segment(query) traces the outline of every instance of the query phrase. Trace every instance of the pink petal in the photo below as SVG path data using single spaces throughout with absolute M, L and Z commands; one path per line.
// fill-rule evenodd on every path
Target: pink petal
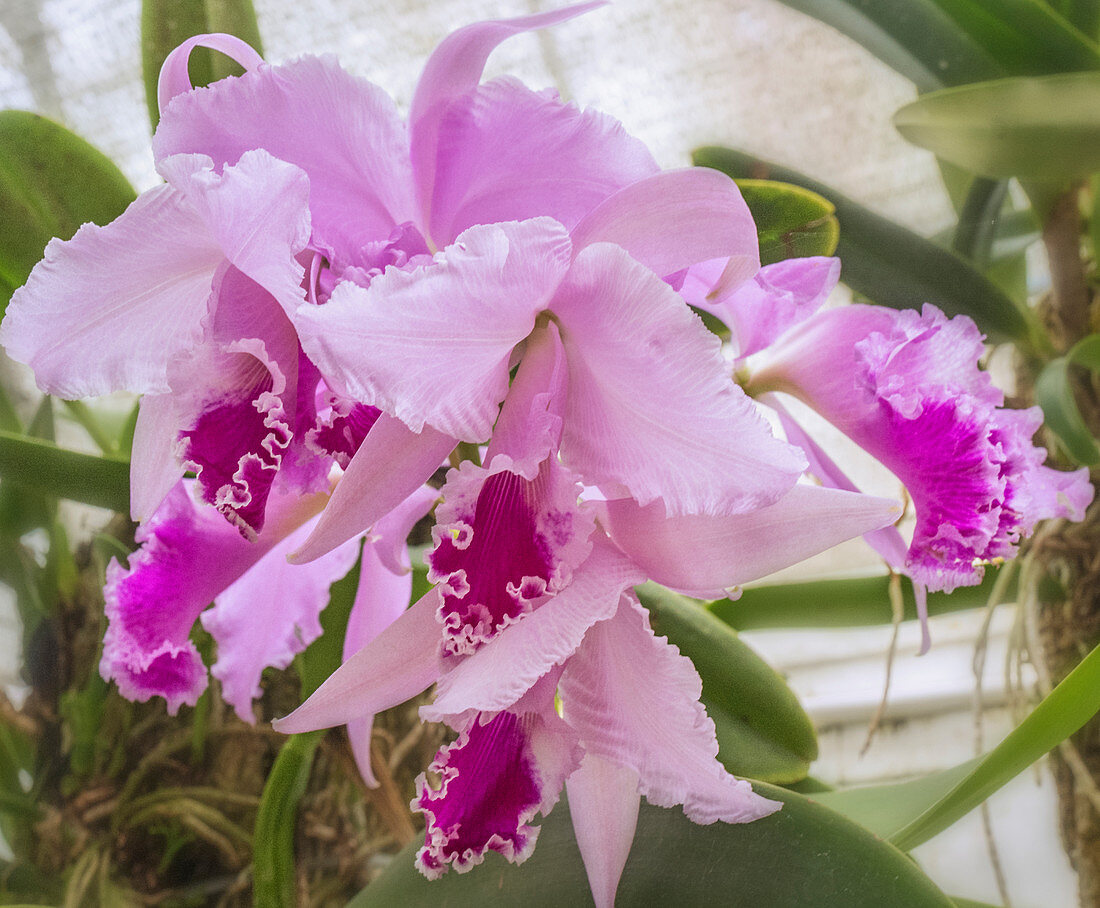
M 310 214 L 311 186 L 305 174 L 298 168 L 275 158 L 262 149 L 245 153 L 235 165 L 224 167 L 220 174 L 213 171 L 210 158 L 199 155 L 181 155 L 158 161 L 158 169 L 168 182 L 180 189 L 197 212 L 231 264 L 274 297 L 289 315 L 306 300 L 302 285 L 304 270 L 295 258 L 305 247 L 310 237 Z
M 571 229 L 585 214 L 623 187 L 653 174 L 659 169 L 644 144 L 627 134 L 620 123 L 605 114 L 561 101 L 554 92 L 535 92 L 513 79 L 505 78 L 486 83 L 453 102 L 438 123 L 439 152 L 435 162 L 434 193 L 430 200 L 430 235 L 441 246 L 472 225 L 517 220 L 543 215 L 552 217 Z
M 555 714 L 553 697 L 556 678 L 549 678 L 511 711 L 473 717 L 456 742 L 442 748 L 428 771 L 441 775 L 441 786 L 437 791 L 427 786 L 424 774 L 417 779 L 417 795 L 411 806 L 426 816 L 426 843 L 417 856 L 417 866 L 430 880 L 439 877 L 451 866 L 461 873 L 480 863 L 490 848 L 517 865 L 527 859 L 534 847 L 539 829 L 528 825 L 537 813 L 548 814 L 558 799 L 565 779 L 579 766 L 580 753 L 575 732 Z
M 432 590 L 345 662 L 296 711 L 271 723 L 277 731 L 289 734 L 329 727 L 370 716 L 407 700 L 423 691 L 437 679 L 441 670 L 439 658 L 439 627 L 435 615 L 439 602 L 438 591 Z
M 175 96 L 193 90 L 188 70 L 188 62 L 194 47 L 204 47 L 216 50 L 228 56 L 247 70 L 255 69 L 263 63 L 262 57 L 247 43 L 233 35 L 216 33 L 198 35 L 185 40 L 169 54 L 162 65 L 158 81 L 158 105 L 162 114 Z
M 604 4 L 604 0 L 599 0 L 545 13 L 504 20 L 492 20 L 469 25 L 454 32 L 439 44 L 426 63 L 415 92 L 410 113 L 410 126 L 413 167 L 422 205 L 426 206 L 433 194 L 434 175 L 440 151 L 439 131 L 440 122 L 455 101 L 478 86 L 488 56 L 497 45 L 513 35 L 565 21 Z
M 666 516 L 659 502 L 640 508 L 631 498 L 608 501 L 603 505 L 608 531 L 615 543 L 657 583 L 706 599 L 723 596 L 728 589 L 769 575 L 851 538 L 892 523 L 900 517 L 902 508 L 896 501 L 798 483 L 777 502 L 754 511 L 730 516 Z
M 614 908 L 617 887 L 634 839 L 640 802 L 637 773 L 631 769 L 615 765 L 593 754 L 586 754 L 580 766 L 566 781 L 572 823 L 597 908 Z
M 0 340 L 9 356 L 32 367 L 41 390 L 67 398 L 95 396 L 125 389 L 140 393 L 168 392 L 166 363 L 199 341 L 214 274 L 225 256 L 201 218 L 180 192 L 167 185 L 145 192 L 118 218 L 105 227 L 85 223 L 70 241 L 50 240 L 42 261 L 33 270 L 26 284 L 12 295 L 0 333 Z
M 685 814 L 696 823 L 747 822 L 773 813 L 781 805 L 753 794 L 750 784 L 732 777 L 718 761 L 714 725 L 699 702 L 701 682 L 691 663 L 663 638 L 654 637 L 644 610 L 633 597 L 612 619 L 595 624 L 567 666 L 559 687 L 567 722 L 577 730 L 586 751 L 638 773 L 640 792 L 653 804 L 668 807 L 683 804 Z
M 218 168 L 236 163 L 250 149 L 262 148 L 275 157 L 301 168 L 308 177 L 314 236 L 319 245 L 351 253 L 369 241 L 384 239 L 394 226 L 415 218 L 416 211 L 406 129 L 391 99 L 375 85 L 346 73 L 333 58 L 304 57 L 279 67 L 263 65 L 237 79 L 226 79 L 176 97 L 164 112 L 152 146 L 158 160 L 178 153 L 200 153 L 212 158 Z
M 763 349 L 772 343 L 787 330 L 815 313 L 824 303 L 839 279 L 841 265 L 839 259 L 820 257 L 791 259 L 761 268 L 754 278 L 731 293 L 724 293 L 715 298 L 694 299 L 685 294 L 689 302 L 715 314 L 730 327 L 737 357 L 744 357 Z
M 623 188 L 588 213 L 571 232 L 577 251 L 593 243 L 608 242 L 620 246 L 633 258 L 662 278 L 701 262 L 718 258 L 728 258 L 726 280 L 735 285 L 751 277 L 760 268 L 756 226 L 736 184 L 719 171 L 706 168 L 692 168 L 685 170 L 661 172 Z
M 608 494 L 632 496 L 642 505 L 661 499 L 671 514 L 730 514 L 770 504 L 792 486 L 806 463 L 797 450 L 776 439 L 747 396 L 731 380 L 718 341 L 667 284 L 615 246 L 598 244 L 581 251 L 551 306 L 560 323 L 569 367 L 563 457 L 590 484 L 604 485 Z
M 438 496 L 438 490 L 425 485 L 374 525 L 375 537 L 363 547 L 359 585 L 346 628 L 343 650 L 343 661 L 347 660 L 396 620 L 408 607 L 412 589 L 412 578 L 406 539 L 414 524 L 428 512 Z M 373 715 L 349 721 L 347 725 L 348 738 L 359 769 L 367 785 L 375 788 L 378 784 L 372 770 L 370 757 Z
M 382 414 L 367 435 L 337 485 L 313 533 L 290 558 L 291 562 L 302 563 L 312 560 L 362 532 L 396 507 L 429 479 L 454 447 L 455 440 L 426 426 L 421 433 L 414 433 L 396 418 Z
M 441 721 L 460 716 L 470 710 L 494 711 L 510 707 L 555 666 L 561 664 L 574 653 L 591 625 L 610 617 L 618 609 L 627 589 L 645 580 L 645 576 L 630 562 L 604 541 L 596 538 L 590 557 L 574 573 L 570 585 L 470 656 L 462 660 L 440 678 L 434 703 L 421 709 L 421 715 L 428 721 Z
M 508 386 L 509 359 L 513 348 L 532 331 L 537 314 L 544 309 L 568 268 L 571 248 L 566 231 L 553 220 L 542 218 L 529 221 L 470 228 L 429 266 L 409 272 L 392 269 L 374 279 L 366 290 L 348 281 L 337 286 L 328 304 L 301 308 L 295 320 L 304 348 L 329 381 L 340 385 L 342 394 L 394 414 L 417 433 L 427 424 L 455 438 L 477 442 L 488 438 Z
M 323 497 L 275 496 L 270 526 L 256 543 L 249 543 L 213 509 L 198 506 L 182 481 L 172 490 L 150 520 L 138 528 L 136 538 L 142 547 L 130 557 L 128 569 L 113 561 L 108 567 L 105 597 L 108 624 L 100 667 L 103 678 L 116 680 L 124 697 L 140 701 L 163 695 L 172 714 L 184 703 L 193 705 L 206 686 L 206 670 L 188 637 L 195 620 L 211 601 L 257 563 L 273 546 L 319 510 Z
M 252 701 L 262 694 L 260 683 L 262 672 L 267 667 L 286 668 L 299 653 L 321 634 L 319 614 L 328 603 L 330 586 L 349 571 L 358 557 L 358 544 L 349 542 L 308 565 L 289 565 L 285 558 L 312 529 L 310 521 L 274 546 L 246 572 L 217 596 L 212 607 L 201 614 L 200 621 L 217 643 L 217 658 L 210 671 L 221 683 L 223 697 L 244 721 L 253 723 Z
M 179 428 L 175 402 L 171 394 L 147 394 L 140 401 L 132 446 L 130 472 L 131 517 L 135 522 L 142 522 L 151 517 L 184 471 L 175 454 L 176 440 Z

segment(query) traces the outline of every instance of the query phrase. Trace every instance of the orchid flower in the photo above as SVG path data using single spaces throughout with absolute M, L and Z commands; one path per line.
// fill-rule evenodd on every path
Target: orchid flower
M 876 531 L 866 537 L 891 565 L 913 578 L 924 630 L 923 649 L 928 646 L 924 590 L 946 590 L 980 582 L 985 562 L 1014 557 L 1019 541 L 1029 535 L 1039 520 L 1054 517 L 1080 520 L 1093 495 L 1086 469 L 1063 473 L 1042 465 L 1046 452 L 1031 442 L 1043 419 L 1039 409 L 1004 409 L 1004 395 L 977 366 L 984 351 L 981 333 L 967 316 L 948 317 L 929 304 L 920 313 L 861 305 L 844 306 L 815 313 L 840 275 L 835 259 L 805 259 L 770 267 L 752 285 L 710 303 L 712 311 L 726 318 L 740 335 L 761 312 L 754 340 L 743 348 L 745 388 L 776 408 L 789 440 L 801 447 L 810 459 L 811 471 L 828 486 L 855 491 L 855 485 L 769 391 L 789 394 L 810 406 L 887 467 L 903 482 L 914 504 L 917 524 L 908 546 L 895 528 Z
M 529 339 L 489 443 L 485 468 L 466 462 L 448 473 L 428 561 L 433 590 L 349 659 L 298 711 L 274 725 L 289 733 L 351 721 L 397 704 L 436 682 L 436 701 L 420 711 L 425 720 L 447 722 L 460 736 L 441 750 L 429 771 L 441 777 L 438 789 L 421 776 L 413 806 L 427 817 L 426 842 L 416 861 L 427 877 L 470 869 L 491 849 L 518 864 L 532 852 L 539 829 L 531 821 L 553 807 L 565 783 L 571 788 L 571 812 L 598 906 L 610 906 L 633 838 L 640 795 L 663 806 L 681 805 L 696 822 L 748 822 L 779 808 L 730 775 L 718 761 L 714 726 L 698 700 L 702 683 L 688 660 L 650 630 L 647 615 L 631 589 L 647 575 L 602 529 L 604 521 L 627 546 L 670 578 L 701 576 L 716 587 L 733 586 L 895 518 L 896 504 L 849 493 L 798 486 L 775 505 L 735 515 L 666 518 L 660 501 L 641 509 L 634 501 L 582 502 L 578 477 L 557 456 L 566 440 L 573 370 L 558 322 L 551 320 Z M 671 520 L 673 531 L 700 531 L 702 545 L 675 569 L 662 554 Z M 814 514 L 814 534 L 796 531 Z

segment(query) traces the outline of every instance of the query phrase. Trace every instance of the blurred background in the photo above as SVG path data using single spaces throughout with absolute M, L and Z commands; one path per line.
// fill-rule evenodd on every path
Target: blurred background
M 662 167 L 688 166 L 693 147 L 723 144 L 787 165 L 831 185 L 877 212 L 927 236 L 953 223 L 953 213 L 932 155 L 905 143 L 890 125 L 892 111 L 916 97 L 914 86 L 839 33 L 772 0 L 622 0 L 549 31 L 513 37 L 492 55 L 486 75 L 514 74 L 533 87 L 556 86 L 564 96 L 614 115 L 650 147 Z M 933 619 L 933 650 L 918 660 L 918 628 L 902 626 L 887 707 L 869 748 L 863 748 L 886 681 L 891 628 L 745 632 L 744 638 L 786 676 L 818 727 L 822 752 L 812 774 L 834 785 L 895 780 L 958 764 L 1001 738 L 1013 725 L 1013 709 L 1023 709 L 1033 678 L 1028 665 L 1016 665 L 1019 631 L 1010 607 L 1001 607 L 990 625 L 980 697 L 972 664 L 984 617 L 979 609 Z M 140 192 L 156 184 L 140 69 L 138 0 L 0 0 L 0 106 L 35 110 L 63 122 L 111 157 Z M 558 5 L 537 0 L 405 0 L 383 4 L 366 0 L 254 0 L 267 58 L 278 63 L 304 53 L 336 53 L 345 68 L 382 86 L 406 110 L 423 61 L 443 35 L 478 19 L 523 15 Z M 988 829 L 978 811 L 915 852 L 927 872 L 951 894 L 999 903 L 996 861 L 1014 906 L 1056 908 L 1075 904 L 1073 876 L 1059 843 L 1052 780 L 1043 768 L 1022 775 L 990 800 Z M 884 573 L 868 549 L 857 541 L 799 567 L 804 575 Z M 13 685 L 18 677 L 18 627 L 8 600 L 0 596 L 0 678 Z M 861 480 L 867 490 L 896 496 L 896 484 L 867 464 Z

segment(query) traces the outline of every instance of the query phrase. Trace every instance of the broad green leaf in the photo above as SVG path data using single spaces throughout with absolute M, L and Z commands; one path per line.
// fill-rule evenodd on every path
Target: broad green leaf
M 894 116 L 895 127 L 908 140 L 971 172 L 999 179 L 1011 177 L 1038 182 L 1059 182 L 1084 177 L 1100 169 L 1100 72 L 1084 72 L 1033 78 L 1014 78 L 980 83 L 931 93 L 900 109 Z
M 330 586 L 329 603 L 320 614 L 321 634 L 298 657 L 298 670 L 300 679 L 301 695 L 303 701 L 311 695 L 324 680 L 342 665 L 343 648 L 347 625 L 358 587 L 362 561 L 358 560 L 346 576 Z
M 31 529 L 52 526 L 57 512 L 57 499 L 50 492 L 31 488 L 9 482 L 3 482 L 3 473 L 0 471 L 0 533 L 11 537 L 14 542 Z M 28 431 L 29 435 L 50 443 L 55 439 L 52 400 L 49 396 L 43 398 L 32 419 Z M 21 431 L 12 434 L 22 436 Z
M 81 224 L 90 221 L 103 226 L 119 215 L 135 198 L 134 191 L 120 171 L 106 156 L 66 128 L 38 114 L 16 110 L 0 111 L 0 316 L 14 290 L 24 283 L 34 265 L 41 259 L 47 242 L 54 237 L 69 239 Z
M 832 203 L 807 189 L 787 183 L 763 180 L 738 180 L 737 183 L 757 225 L 761 262 L 766 265 L 794 257 L 829 256 L 835 251 L 839 235 L 839 229 Z
M 836 252 L 842 263 L 842 280 L 855 291 L 878 304 L 898 308 L 918 308 L 925 302 L 934 304 L 949 315 L 966 314 L 995 342 L 1024 339 L 1030 331 L 1024 315 L 1011 299 L 964 260 L 911 231 L 873 213 L 834 190 L 796 172 L 724 147 L 703 147 L 692 153 L 695 164 L 719 169 L 735 179 L 754 178 L 775 179 L 803 186 L 833 202 L 841 234 Z
M 1080 413 L 1074 396 L 1071 366 L 1078 365 L 1100 372 L 1100 334 L 1092 334 L 1078 343 L 1064 356 L 1050 362 L 1044 367 L 1035 384 L 1035 399 L 1042 409 L 1046 425 L 1057 437 L 1068 453 L 1077 463 L 1090 466 L 1100 463 L 1100 448 Z
M 850 821 L 796 793 L 754 782 L 756 792 L 784 803 L 781 811 L 749 824 L 694 825 L 678 808 L 664 809 L 642 803 L 635 840 L 618 889 L 617 905 L 633 908 L 700 908 L 723 904 L 785 908 L 859 908 L 952 906 L 952 902 L 903 854 Z M 528 908 L 590 907 L 593 903 L 564 796 L 542 825 L 534 855 L 520 867 L 508 864 L 495 852 L 465 875 L 451 872 L 437 881 L 427 881 L 413 866 L 417 842 L 400 852 L 382 875 L 349 903 L 349 908 L 483 908 L 487 905 L 522 905 Z
M 151 124 L 155 128 L 159 120 L 157 85 L 162 64 L 169 53 L 186 39 L 204 33 L 220 32 L 235 35 L 248 43 L 262 55 L 263 51 L 252 0 L 143 0 L 141 22 L 142 69 Z M 238 65 L 223 55 L 205 48 L 197 48 L 191 55 L 188 68 L 194 86 L 203 86 L 229 75 L 239 75 L 242 71 Z
M 745 589 L 740 599 L 733 601 L 725 598 L 709 604 L 710 613 L 737 630 L 783 627 L 851 627 L 890 624 L 892 620 L 889 592 L 890 578 L 886 575 L 876 575 L 756 586 Z M 988 599 L 1000 568 L 989 566 L 980 585 L 959 588 L 952 593 L 932 592 L 928 595 L 929 614 L 934 615 L 949 612 L 983 607 Z M 902 582 L 906 619 L 916 619 L 916 613 L 911 584 Z
M 253 841 L 253 904 L 280 908 L 294 908 L 297 904 L 294 844 L 299 802 L 307 787 L 316 750 L 325 731 L 290 736 L 280 750 L 262 792 Z
M 699 604 L 651 583 L 638 588 L 640 599 L 649 610 L 654 633 L 665 636 L 692 660 L 703 682 L 702 699 L 715 722 L 720 744 L 720 760 L 736 775 L 787 783 L 804 778 L 818 751 L 813 727 L 794 694 L 780 676 L 736 636 L 738 635 Z
M 914 82 L 920 91 L 994 78 L 1005 73 L 992 56 L 932 0 L 880 0 L 871 4 L 865 0 L 782 0 L 786 5 L 821 20 L 856 41 L 900 74 Z
M 1094 40 L 1100 37 L 1100 0 L 1045 0 L 1048 6 L 1084 35 Z
M 954 251 L 971 262 L 981 271 L 985 271 L 991 259 L 1001 213 L 1007 196 L 1008 182 L 978 177 L 972 181 L 956 227 L 952 245 Z
M 903 850 L 911 850 L 947 828 L 1081 727 L 1100 709 L 1100 650 L 1098 646 L 1032 711 L 1028 717 L 995 748 L 980 759 L 917 781 L 819 795 L 818 799 L 832 808 L 850 815 Z
M 28 488 L 44 491 L 56 496 L 111 509 L 124 513 L 129 511 L 129 464 L 126 460 L 84 454 L 60 448 L 46 441 L 24 437 L 0 430 L 0 481 L 13 482 Z

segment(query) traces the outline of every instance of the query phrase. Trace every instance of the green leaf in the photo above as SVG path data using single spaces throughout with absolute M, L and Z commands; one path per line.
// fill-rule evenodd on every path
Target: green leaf
M 12 292 L 24 283 L 34 265 L 41 259 L 47 242 L 53 237 L 70 238 L 81 224 L 90 221 L 103 226 L 119 215 L 135 198 L 135 192 L 115 165 L 98 150 L 62 126 L 37 114 L 16 110 L 0 111 L 0 316 Z
M 1086 72 L 1034 78 L 1015 78 L 979 83 L 928 94 L 896 111 L 893 124 L 907 140 L 971 172 L 999 179 L 1011 177 L 1038 182 L 1058 182 L 1080 178 L 1100 169 L 1100 73 Z
M 892 620 L 889 592 L 890 578 L 886 575 L 764 585 L 746 588 L 739 600 L 720 599 L 709 605 L 710 613 L 737 630 L 784 627 L 791 628 L 857 627 L 890 624 Z M 959 588 L 952 593 L 930 592 L 928 597 L 929 615 L 985 607 L 1000 568 L 989 566 L 980 585 Z M 904 617 L 911 620 L 917 618 L 911 583 L 902 582 L 905 607 Z
M 1067 452 L 1077 463 L 1090 466 L 1100 463 L 1100 448 L 1080 413 L 1074 396 L 1071 366 L 1078 365 L 1100 372 L 1100 334 L 1092 334 L 1078 342 L 1066 355 L 1050 362 L 1044 367 L 1035 383 L 1035 399 L 1042 409 L 1047 427 L 1054 433 Z
M 980 759 L 917 781 L 818 795 L 819 801 L 854 818 L 904 851 L 911 850 L 946 829 L 1086 723 L 1100 708 L 1100 650 L 1098 646 L 1032 711 L 1028 717 L 995 748 Z
M 991 259 L 997 228 L 1008 190 L 1008 182 L 976 177 L 971 184 L 956 227 L 952 245 L 953 251 L 972 262 L 980 270 L 985 271 Z
M 639 596 L 649 611 L 654 632 L 665 636 L 692 660 L 703 682 L 702 699 L 716 725 L 722 762 L 733 774 L 783 783 L 794 782 L 805 777 L 818 752 L 813 726 L 784 680 L 743 642 L 735 632 L 699 604 L 651 583 L 638 588 Z
M 841 234 L 835 254 L 842 260 L 842 280 L 855 291 L 878 304 L 898 308 L 918 308 L 925 302 L 932 303 L 949 315 L 968 314 L 993 341 L 1019 340 L 1029 336 L 1028 324 L 1022 311 L 999 289 L 964 260 L 916 234 L 873 213 L 834 190 L 796 172 L 731 149 L 705 146 L 692 153 L 695 164 L 720 170 L 735 179 L 754 178 L 776 179 L 803 186 L 833 202 Z
M 880 0 L 871 4 L 865 0 L 782 0 L 786 5 L 817 18 L 853 39 L 896 71 L 915 83 L 920 91 L 994 78 L 1005 72 L 991 55 L 932 0 Z
M 84 454 L 60 448 L 46 441 L 24 437 L 0 430 L 0 481 L 17 483 L 26 488 L 44 491 L 57 496 L 126 513 L 129 509 L 129 464 L 126 460 Z
M 318 731 L 290 736 L 280 750 L 263 789 L 257 816 L 253 844 L 253 904 L 282 908 L 294 908 L 297 904 L 294 844 L 299 802 L 306 790 L 316 750 L 325 732 Z
M 248 43 L 262 56 L 263 50 L 252 0 L 143 0 L 141 22 L 142 70 L 151 125 L 155 128 L 159 120 L 157 85 L 162 64 L 169 53 L 186 39 L 200 34 L 220 32 L 235 35 Z M 226 76 L 241 74 L 242 69 L 228 57 L 206 48 L 196 48 L 191 54 L 188 67 L 193 86 L 203 86 Z
M 743 179 L 736 181 L 757 225 L 762 265 L 766 265 L 794 257 L 831 256 L 835 250 L 839 236 L 839 228 L 834 212 L 834 206 L 827 199 L 802 187 L 776 181 Z
M 618 889 L 616 904 L 633 908 L 698 908 L 723 904 L 784 908 L 859 908 L 952 906 L 952 902 L 903 854 L 835 813 L 796 793 L 754 782 L 756 792 L 784 803 L 781 811 L 753 823 L 700 826 L 689 821 L 678 808 L 663 809 L 643 803 L 632 849 Z M 349 903 L 349 908 L 483 908 L 487 905 L 522 905 L 528 908 L 593 905 L 564 797 L 543 822 L 533 857 L 517 868 L 491 852 L 483 864 L 464 874 L 449 873 L 440 880 L 427 881 L 412 865 L 418 842 L 401 851 L 382 875 Z

